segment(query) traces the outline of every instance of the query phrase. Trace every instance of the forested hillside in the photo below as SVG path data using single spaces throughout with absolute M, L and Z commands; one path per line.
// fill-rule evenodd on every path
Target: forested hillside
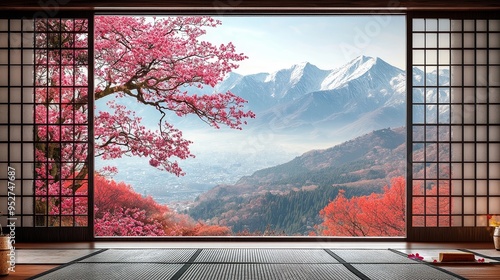
M 378 130 L 328 149 L 310 151 L 286 163 L 273 167 L 257 171 L 250 176 L 243 177 L 235 185 L 220 185 L 198 197 L 196 204 L 188 213 L 193 219 L 223 226 L 229 226 L 235 234 L 241 233 L 268 234 L 301 235 L 306 235 L 313 230 L 313 227 L 321 222 L 319 213 L 328 203 L 336 198 L 340 189 L 345 190 L 344 196 L 348 198 L 382 192 L 383 187 L 389 185 L 392 178 L 404 175 L 405 161 L 405 128 Z

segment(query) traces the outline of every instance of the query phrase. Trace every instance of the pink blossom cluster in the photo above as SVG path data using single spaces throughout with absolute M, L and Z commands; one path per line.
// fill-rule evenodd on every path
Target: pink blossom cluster
M 116 17 L 104 16 L 96 18 L 95 29 L 96 85 L 95 100 L 111 95 L 120 98 L 128 97 L 137 100 L 138 106 L 142 104 L 160 112 L 163 116 L 158 123 L 158 130 L 152 132 L 141 125 L 141 119 L 135 116 L 134 112 L 113 101 L 108 101 L 109 112 L 98 112 L 95 118 L 96 154 L 104 159 L 120 158 L 125 155 L 147 157 L 151 166 L 178 175 L 184 174 L 176 159 L 184 159 L 194 156 L 189 151 L 190 141 L 183 138 L 182 133 L 163 118 L 170 112 L 180 117 L 190 114 L 198 116 L 201 120 L 216 128 L 222 124 L 235 129 L 241 129 L 241 125 L 246 124 L 245 118 L 254 118 L 253 112 L 244 110 L 245 100 L 229 92 L 221 93 L 213 92 L 215 85 L 223 79 L 225 75 L 238 67 L 237 63 L 247 57 L 237 52 L 232 42 L 218 46 L 200 39 L 206 32 L 205 28 L 214 28 L 222 23 L 209 17 L 179 17 L 147 19 L 143 17 Z M 200 95 L 187 93 L 186 86 L 207 87 L 207 93 Z
M 245 109 L 245 100 L 229 92 L 214 92 L 214 87 L 247 56 L 236 52 L 233 43 L 217 45 L 201 40 L 207 29 L 216 27 L 222 23 L 209 17 L 180 17 L 147 19 L 143 17 L 111 16 L 97 16 L 95 20 L 94 62 L 95 90 L 92 97 L 88 91 L 90 69 L 88 25 L 87 20 L 57 19 L 38 19 L 35 24 L 35 117 L 35 174 L 36 213 L 46 215 L 77 215 L 76 223 L 87 224 L 84 218 L 88 213 L 88 177 L 90 157 L 95 156 L 113 160 L 125 156 L 147 157 L 151 166 L 179 176 L 184 174 L 177 160 L 193 157 L 189 149 L 190 141 L 184 138 L 182 132 L 166 121 L 167 114 L 180 116 L 195 115 L 211 126 L 219 128 L 221 124 L 237 130 L 246 123 L 245 118 L 254 118 L 254 113 Z M 151 235 L 162 235 L 166 226 L 161 218 L 151 220 L 151 213 L 163 213 L 167 210 L 144 211 L 137 207 L 117 207 L 103 211 L 96 221 L 97 230 L 102 234 L 138 235 L 142 232 Z M 132 99 L 145 108 L 158 111 L 161 115 L 156 130 L 147 129 L 133 111 L 115 100 L 107 101 L 108 110 L 95 113 L 94 120 L 89 120 L 89 99 L 99 100 L 108 96 Z M 185 89 L 190 86 L 206 90 L 206 94 L 191 94 Z M 116 167 L 108 166 L 100 170 L 105 174 L 117 173 Z M 94 136 L 94 154 L 89 154 L 89 139 Z M 226 232 L 226 228 L 211 228 L 210 232 Z M 177 232 L 186 231 L 187 226 L 181 226 L 182 230 L 173 230 Z M 200 231 L 207 231 L 207 227 L 200 227 Z
M 117 208 L 112 212 L 106 212 L 101 218 L 97 218 L 95 221 L 94 231 L 97 236 L 161 236 L 165 235 L 163 227 L 159 222 L 147 217 L 145 210 L 139 210 L 138 208 L 130 209 Z

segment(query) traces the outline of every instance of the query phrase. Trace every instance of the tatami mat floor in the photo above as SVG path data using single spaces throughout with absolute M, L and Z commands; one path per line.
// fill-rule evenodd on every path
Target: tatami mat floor
M 260 248 L 187 249 L 106 249 L 92 253 L 87 257 L 82 258 L 31 279 L 94 279 L 98 280 L 119 279 L 155 279 L 178 280 L 182 279 L 203 280 L 248 280 L 252 279 L 271 280 L 294 280 L 313 279 L 317 280 L 374 279 L 386 280 L 391 279 L 403 280 L 408 279 L 464 279 L 462 277 L 420 261 L 409 259 L 406 255 L 394 250 L 380 249 L 267 249 Z
M 443 279 L 497 279 L 500 274 L 500 265 L 481 264 L 449 265 L 409 264 L 406 255 L 410 253 L 419 253 L 429 262 L 443 251 L 470 249 L 480 256 L 492 256 L 495 262 L 500 256 L 500 252 L 493 249 L 490 243 L 444 243 L 370 242 L 118 242 L 59 243 L 19 244 L 17 248 L 17 263 L 16 272 L 0 279 L 26 279 L 73 262 L 72 279 L 117 279 L 124 275 L 146 279 L 288 279 L 323 279 L 348 279 L 354 275 L 354 279 L 410 279 L 418 274 L 421 280 L 425 272 L 417 270 L 423 267 L 449 271 Z M 368 263 L 359 258 L 361 253 L 366 251 L 374 253 L 367 257 Z M 42 279 L 65 279 L 53 274 L 51 277 Z M 143 275 L 133 274 L 134 271 L 150 272 Z M 76 278 L 79 269 L 84 273 L 81 278 Z M 382 271 L 392 271 L 388 276 Z M 58 274 L 65 271 L 58 268 Z M 353 271 L 361 272 L 357 276 Z M 95 255 L 86 258 L 90 253 Z M 435 276 L 431 279 L 442 279 Z M 115 272 L 122 273 L 118 277 Z

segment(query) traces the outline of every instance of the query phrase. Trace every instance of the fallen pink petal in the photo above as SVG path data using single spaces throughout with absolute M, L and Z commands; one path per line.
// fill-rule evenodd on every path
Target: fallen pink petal
M 409 253 L 408 258 L 416 260 L 422 260 L 425 258 L 422 256 L 418 254 L 420 253 L 415 253 L 417 254 L 410 254 Z

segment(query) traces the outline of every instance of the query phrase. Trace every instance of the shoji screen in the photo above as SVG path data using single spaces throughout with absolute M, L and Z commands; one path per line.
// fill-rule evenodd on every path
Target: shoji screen
M 410 212 L 408 216 L 409 229 L 407 237 L 411 240 L 439 240 L 443 241 L 460 240 L 468 241 L 477 240 L 491 241 L 490 230 L 487 223 L 491 215 L 500 215 L 500 21 L 485 14 L 470 14 L 463 17 L 415 15 L 408 17 L 409 42 L 411 51 L 408 55 L 414 78 L 409 83 L 409 94 L 410 112 L 408 121 L 409 151 L 409 188 L 408 203 Z
M 33 20 L 11 19 L 0 19 L 0 176 L 2 184 L 0 191 L 0 202 L 2 215 L 0 222 L 5 228 L 11 222 L 18 227 L 29 226 L 34 226 L 34 191 L 33 187 L 34 173 L 34 151 L 33 138 L 34 125 L 33 114 L 34 110 L 33 79 L 34 68 L 33 63 L 34 54 L 33 43 L 34 39 L 33 26 Z
M 1 217 L 0 222 L 6 231 L 14 235 L 17 241 L 68 240 L 87 240 L 92 238 L 92 222 L 91 200 L 88 196 L 92 171 L 92 121 L 92 99 L 89 94 L 92 90 L 92 17 L 88 15 L 50 18 L 11 14 L 0 14 L 0 195 Z

